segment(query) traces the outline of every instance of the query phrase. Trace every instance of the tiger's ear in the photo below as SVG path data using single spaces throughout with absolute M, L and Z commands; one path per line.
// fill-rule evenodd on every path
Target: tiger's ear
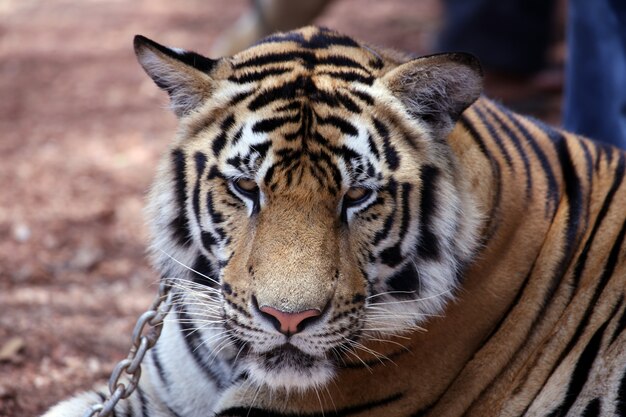
M 179 118 L 188 113 L 210 96 L 213 82 L 209 74 L 218 61 L 207 58 L 194 52 L 178 49 L 168 48 L 140 35 L 136 35 L 134 39 L 134 50 L 139 62 L 147 74 L 151 77 L 158 87 L 164 90 L 169 94 L 172 108 Z
M 449 133 L 463 111 L 479 97 L 482 91 L 482 70 L 478 59 L 472 55 L 463 53 L 446 53 L 421 57 L 402 64 L 384 75 L 382 80 L 389 89 L 400 99 L 411 115 L 424 121 L 431 127 L 436 135 L 444 137 Z

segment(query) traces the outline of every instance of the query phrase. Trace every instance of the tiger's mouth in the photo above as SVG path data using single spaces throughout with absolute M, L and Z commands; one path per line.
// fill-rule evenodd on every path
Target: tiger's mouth
M 320 359 L 306 353 L 289 343 L 287 343 L 260 355 L 260 359 L 268 369 L 278 369 L 288 367 L 298 370 L 304 370 L 313 368 Z
M 314 356 L 304 352 L 288 342 L 265 352 L 249 354 L 245 361 L 248 375 L 259 384 L 264 384 L 274 388 L 282 388 L 287 390 L 296 389 L 305 389 L 326 384 L 335 374 L 333 361 L 324 356 Z

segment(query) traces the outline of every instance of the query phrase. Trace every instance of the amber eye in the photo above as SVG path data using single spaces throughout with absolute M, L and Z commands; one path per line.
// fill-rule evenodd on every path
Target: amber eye
M 346 206 L 353 206 L 363 202 L 371 195 L 372 191 L 373 190 L 361 187 L 352 187 L 345 193 L 344 199 Z
M 256 198 L 259 192 L 258 186 L 254 180 L 245 178 L 239 178 L 241 179 L 233 180 L 233 184 L 236 189 L 247 197 L 252 198 Z

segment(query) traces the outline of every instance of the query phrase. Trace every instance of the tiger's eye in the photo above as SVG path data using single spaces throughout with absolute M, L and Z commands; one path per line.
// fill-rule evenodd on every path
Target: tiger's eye
M 251 179 L 242 178 L 235 181 L 234 182 L 234 183 L 238 190 L 239 190 L 244 193 L 249 194 L 254 194 L 258 192 L 258 187 L 255 181 Z
M 366 188 L 360 187 L 351 187 L 346 193 L 344 198 L 349 205 L 357 204 L 365 200 L 371 194 L 371 190 Z

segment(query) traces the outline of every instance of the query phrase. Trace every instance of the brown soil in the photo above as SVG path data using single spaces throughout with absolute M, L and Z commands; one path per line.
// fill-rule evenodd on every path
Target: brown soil
M 143 224 L 142 206 L 159 154 L 165 150 L 175 128 L 175 118 L 164 109 L 167 100 L 136 64 L 131 45 L 133 34 L 140 33 L 166 44 L 207 52 L 215 36 L 230 25 L 248 4 L 246 0 L 188 0 L 182 3 L 165 0 L 48 0 L 3 0 L 0 5 L 0 258 L 0 416 L 34 417 L 59 400 L 107 378 L 115 362 L 125 356 L 135 318 L 148 306 L 156 290 L 157 276 L 145 262 L 146 235 Z M 341 0 L 332 5 L 317 22 L 374 43 L 420 53 L 428 50 L 439 23 L 439 4 L 437 0 Z

